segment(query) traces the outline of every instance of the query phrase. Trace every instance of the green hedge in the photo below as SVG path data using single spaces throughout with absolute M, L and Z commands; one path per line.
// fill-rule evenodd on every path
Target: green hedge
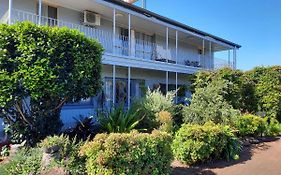
M 249 114 L 244 115 L 237 118 L 239 119 L 237 120 L 235 125 L 237 130 L 239 131 L 239 135 L 243 137 L 246 136 L 262 137 L 263 136 L 275 136 L 280 134 L 281 132 L 281 126 L 279 122 L 277 120 L 270 117 L 268 117 L 262 118 L 262 117 Z
M 184 124 L 175 135 L 175 138 L 172 144 L 172 147 L 175 158 L 180 161 L 187 164 L 193 164 L 213 159 L 218 159 L 223 157 L 227 159 L 232 159 L 230 158 L 236 159 L 238 158 L 238 154 L 240 150 L 240 145 L 237 138 L 236 138 L 233 130 L 228 126 L 219 125 L 215 125 L 214 123 L 209 122 L 203 125 L 193 124 L 195 125 L 189 124 Z
M 207 86 L 212 82 L 216 82 L 227 81 L 229 85 L 223 90 L 226 92 L 223 96 L 226 101 L 236 109 L 238 109 L 242 112 L 247 112 L 254 113 L 261 112 L 266 113 L 266 116 L 275 117 L 281 122 L 281 66 L 273 66 L 271 67 L 257 67 L 249 71 L 243 72 L 239 70 L 233 70 L 228 68 L 224 68 L 216 71 L 206 71 L 198 72 L 195 76 L 193 80 L 193 88 L 203 88 Z
M 132 132 L 128 134 L 119 134 L 115 133 L 111 134 L 100 134 L 95 137 L 92 141 L 85 144 L 81 149 L 81 155 L 86 156 L 86 161 L 87 173 L 90 175 L 102 174 L 113 175 L 117 174 L 120 175 L 136 175 L 140 174 L 147 175 L 162 175 L 170 173 L 170 165 L 173 158 L 171 149 L 170 145 L 172 140 L 169 134 L 157 131 L 153 131 L 151 134 Z

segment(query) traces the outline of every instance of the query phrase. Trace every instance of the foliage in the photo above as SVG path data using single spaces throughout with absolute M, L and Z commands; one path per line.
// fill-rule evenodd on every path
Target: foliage
M 241 136 L 261 136 L 265 133 L 266 129 L 266 123 L 265 119 L 258 116 L 253 115 L 249 114 L 247 114 L 238 118 L 237 122 L 236 123 L 236 128 L 238 129 L 240 137 Z
M 127 111 L 125 111 L 123 105 L 117 107 L 112 111 L 108 113 L 101 113 L 101 115 L 99 117 L 99 121 L 102 129 L 110 133 L 127 133 L 136 128 L 136 127 L 140 122 L 143 118 L 140 113 L 141 112 L 130 109 Z
M 229 85 L 227 81 L 215 81 L 209 83 L 206 87 L 200 88 L 195 88 L 195 92 L 192 96 L 192 102 L 190 106 L 184 107 L 183 112 L 183 118 L 184 122 L 188 123 L 192 123 L 203 124 L 209 121 L 222 124 L 223 123 L 232 125 L 233 121 L 235 121 L 236 116 L 239 115 L 239 111 L 235 110 L 224 98 L 223 95 L 226 94 L 225 88 Z
M 276 136 L 281 134 L 281 125 L 276 119 L 269 117 L 267 118 L 266 119 L 267 123 L 265 135 L 268 136 Z
M 59 158 L 56 163 L 56 166 L 60 166 L 64 168 L 69 172 L 72 174 L 76 174 L 77 175 L 82 174 L 80 175 L 85 174 L 86 169 L 85 168 L 85 160 L 84 158 L 79 156 L 79 154 L 80 148 L 83 143 L 81 142 L 77 142 L 76 138 L 72 140 L 67 136 L 62 135 L 60 136 L 50 136 L 43 140 L 39 145 L 39 147 L 44 149 L 49 148 L 51 148 L 55 146 L 59 147 Z
M 1 150 L 0 155 L 4 157 L 9 156 L 10 152 L 10 147 L 7 145 L 6 145 L 2 147 Z
M 253 136 L 257 137 L 268 136 L 275 136 L 281 134 L 281 126 L 279 122 L 275 119 L 271 117 L 267 117 L 263 118 L 262 117 L 249 114 L 245 114 L 247 115 L 240 116 L 237 121 L 236 124 L 236 128 L 238 129 L 240 137 L 241 136 Z
M 133 110 L 137 110 L 146 117 L 139 123 L 140 128 L 145 128 L 148 130 L 146 131 L 151 131 L 154 129 L 159 128 L 160 124 L 157 120 L 157 114 L 162 111 L 173 112 L 173 108 L 174 102 L 175 92 L 169 92 L 165 95 L 161 93 L 160 89 L 159 88 L 153 91 L 152 92 L 149 88 L 146 93 L 146 94 L 143 98 L 139 100 L 134 103 L 132 108 Z
M 8 163 L 2 164 L 0 168 L 3 173 L 3 174 L 12 175 L 20 175 L 35 174 L 39 174 L 41 170 L 41 167 L 42 153 L 41 149 L 35 148 L 31 148 L 33 149 L 22 149 L 17 152 L 15 156 L 13 156 L 11 160 Z
M 229 83 L 224 88 L 225 93 L 223 94 L 222 94 L 225 100 L 236 109 L 240 109 L 243 108 L 244 103 L 243 94 L 243 88 L 245 84 L 243 77 L 243 72 L 239 70 L 233 70 L 229 68 L 223 68 L 216 71 L 206 71 L 198 72 L 195 77 L 195 80 L 193 84 L 194 88 L 202 88 L 207 87 L 210 83 L 215 82 L 220 82 L 224 81 Z
M 160 125 L 159 128 L 160 131 L 171 133 L 173 130 L 173 118 L 170 112 L 165 111 L 161 111 L 155 115 L 157 115 L 157 117 L 156 118 Z
M 71 137 L 69 138 L 75 138 L 78 140 L 87 140 L 90 136 L 90 138 L 94 137 L 94 136 L 99 130 L 100 129 L 98 125 L 97 127 L 97 124 L 94 124 L 93 117 L 93 116 L 88 117 L 84 117 L 80 116 L 79 118 L 75 118 L 76 122 L 75 126 L 72 128 L 70 128 L 64 132 L 67 135 Z
M 184 122 L 183 119 L 183 110 L 185 106 L 181 104 L 177 104 L 179 105 L 174 105 L 172 115 L 173 113 L 174 129 L 174 130 L 178 130 Z
M 175 158 L 186 164 L 194 164 L 200 162 L 206 161 L 212 159 L 218 159 L 222 157 L 229 159 L 237 159 L 241 147 L 235 135 L 233 130 L 228 126 L 222 125 L 216 125 L 212 122 L 208 122 L 203 125 L 193 124 L 184 124 L 179 130 L 176 134 L 175 138 L 172 144 L 172 147 Z
M 93 141 L 86 143 L 81 149 L 81 155 L 87 156 L 86 168 L 87 166 L 87 173 L 90 175 L 102 174 L 113 175 L 115 174 L 122 175 L 151 174 L 149 175 L 170 174 L 170 164 L 172 160 L 172 152 L 170 146 L 171 140 L 172 140 L 170 135 L 166 133 L 162 133 L 158 131 L 153 131 L 152 134 L 142 133 L 133 132 L 125 134 L 120 134 L 116 133 L 110 134 L 100 134 L 95 137 Z
M 257 67 L 254 69 L 245 73 L 248 78 L 248 80 L 253 82 L 254 86 L 254 91 L 253 96 L 255 96 L 257 100 L 257 110 L 254 112 L 266 112 L 267 117 L 268 116 L 275 117 L 280 121 L 281 121 L 281 66 L 275 66 L 271 67 Z
M 229 82 L 225 90 L 226 94 L 223 94 L 223 98 L 231 105 L 236 109 L 238 109 L 242 112 L 251 113 L 264 112 L 268 116 L 276 118 L 281 122 L 281 66 L 274 66 L 270 67 L 257 67 L 250 71 L 242 72 L 238 70 L 234 70 L 227 68 L 222 69 L 215 71 L 209 72 L 205 71 L 197 73 L 193 81 L 193 88 L 202 88 L 207 86 L 212 82 L 218 82 L 225 81 Z
M 37 26 L 34 24 L 26 22 L 13 25 L 0 24 L 0 115 L 4 120 L 5 124 L 8 125 L 11 136 L 13 142 L 21 142 L 27 139 L 30 144 L 33 144 L 46 136 L 59 132 L 62 124 L 60 120 L 60 115 L 61 107 L 66 103 L 77 102 L 81 100 L 95 95 L 101 87 L 101 79 L 100 75 L 101 67 L 102 47 L 97 41 L 87 38 L 79 31 L 62 28 L 43 26 Z

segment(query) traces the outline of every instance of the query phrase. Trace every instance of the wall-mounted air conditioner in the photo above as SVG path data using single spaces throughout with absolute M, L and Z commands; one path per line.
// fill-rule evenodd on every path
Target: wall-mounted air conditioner
M 100 26 L 101 20 L 101 15 L 90 11 L 84 11 L 84 24 L 92 26 Z

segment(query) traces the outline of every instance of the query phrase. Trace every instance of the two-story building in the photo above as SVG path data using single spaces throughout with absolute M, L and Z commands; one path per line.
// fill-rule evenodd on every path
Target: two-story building
M 129 107 L 134 99 L 139 97 L 143 94 L 143 90 L 148 87 L 153 88 L 160 87 L 163 92 L 177 89 L 182 86 L 188 85 L 187 76 L 201 70 L 213 70 L 225 66 L 236 69 L 236 52 L 241 46 L 232 42 L 191 27 L 132 4 L 119 0 L 0 0 L 0 19 L 2 23 L 13 24 L 19 21 L 30 21 L 40 25 L 45 25 L 62 27 L 64 26 L 81 31 L 88 37 L 97 39 L 101 43 L 105 49 L 102 62 L 103 66 L 102 76 L 104 80 L 104 85 L 103 92 L 96 97 L 86 99 L 77 104 L 66 105 L 63 109 L 62 114 L 62 118 L 66 126 L 70 126 L 72 122 L 72 118 L 92 113 L 97 108 L 107 107 L 124 102 Z M 226 58 L 222 59 L 216 59 L 216 53 L 225 52 Z M 177 95 L 177 102 L 183 94 L 183 93 Z

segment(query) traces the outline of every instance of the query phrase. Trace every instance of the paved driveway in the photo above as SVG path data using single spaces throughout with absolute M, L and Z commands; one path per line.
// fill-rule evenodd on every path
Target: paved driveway
M 217 162 L 213 164 L 207 164 L 196 167 L 186 167 L 181 165 L 177 162 L 174 163 L 175 169 L 174 167 L 173 175 L 281 175 L 281 139 L 278 138 L 277 140 L 269 142 L 264 143 L 250 147 L 244 149 L 241 155 L 240 160 L 236 161 L 228 162 L 223 161 Z

